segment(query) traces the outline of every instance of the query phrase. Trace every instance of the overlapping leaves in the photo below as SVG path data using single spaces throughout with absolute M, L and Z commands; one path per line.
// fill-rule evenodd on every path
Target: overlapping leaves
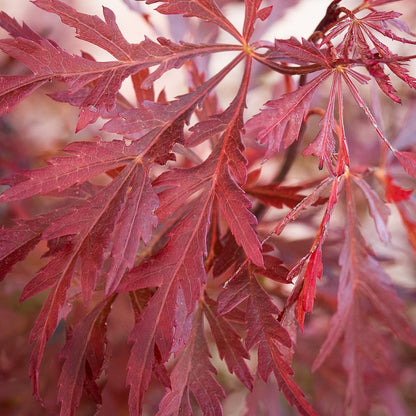
M 9 228 L 3 228 L 0 240 L 0 279 L 42 240 L 48 242 L 47 263 L 24 287 L 21 301 L 50 289 L 29 338 L 33 345 L 30 367 L 34 394 L 40 401 L 39 370 L 44 350 L 62 318 L 70 322 L 73 300 L 83 300 L 86 315 L 74 327 L 62 352 L 63 363 L 58 394 L 62 415 L 73 415 L 84 391 L 100 403 L 99 380 L 107 358 L 106 322 L 115 298 L 129 293 L 136 321 L 130 335 L 131 351 L 127 367 L 130 414 L 139 416 L 153 376 L 166 388 L 157 415 L 192 415 L 192 395 L 205 415 L 221 415 L 225 392 L 215 377 L 204 315 L 220 357 L 248 390 L 253 390 L 253 372 L 246 362 L 257 349 L 257 375 L 266 382 L 272 373 L 289 403 L 305 416 L 316 414 L 292 376 L 293 339 L 285 325 L 292 308 L 302 329 L 306 312 L 312 312 L 317 282 L 324 272 L 323 251 L 329 223 L 346 180 L 347 233 L 339 261 L 341 267 L 338 305 L 328 336 L 315 363 L 315 369 L 327 358 L 344 332 L 349 350 L 345 367 L 350 375 L 348 390 L 354 412 L 360 407 L 354 384 L 363 385 L 363 376 L 348 364 L 356 359 L 355 334 L 363 328 L 352 318 L 363 313 L 361 304 L 364 300 L 379 321 L 402 340 L 414 346 L 415 338 L 403 313 L 404 307 L 359 231 L 350 183 L 351 177 L 364 195 L 381 241 L 389 242 L 387 224 L 389 209 L 360 174 L 350 175 L 349 142 L 344 129 L 342 81 L 367 115 L 382 140 L 410 175 L 416 176 L 416 157 L 412 151 L 397 151 L 383 133 L 353 80 L 364 84 L 370 79 L 352 67 L 363 66 L 387 96 L 399 102 L 384 66 L 414 89 L 415 81 L 402 66 L 412 58 L 394 55 L 377 37 L 378 33 L 392 40 L 413 45 L 413 41 L 396 35 L 387 24 L 406 32 L 394 13 L 372 11 L 358 19 L 353 12 L 333 13 L 340 1 L 334 1 L 319 27 L 322 32 L 302 41 L 294 39 L 250 43 L 257 20 L 266 20 L 272 11 L 259 0 L 244 2 L 245 15 L 241 34 L 214 0 L 146 0 L 147 4 L 160 3 L 156 10 L 165 15 L 177 14 L 202 20 L 229 33 L 236 44 L 174 42 L 165 38 L 129 43 L 122 34 L 110 9 L 103 7 L 103 19 L 85 14 L 58 0 L 34 0 L 35 6 L 59 16 L 63 23 L 75 29 L 77 37 L 109 52 L 116 60 L 99 63 L 86 54 L 73 55 L 1 12 L 0 24 L 12 37 L 0 41 L 0 50 L 23 63 L 32 73 L 24 75 L 0 76 L 0 113 L 8 112 L 38 88 L 52 80 L 63 81 L 68 88 L 51 94 L 52 98 L 81 108 L 77 131 L 101 117 L 107 119 L 102 129 L 123 136 L 117 140 L 73 142 L 63 150 L 66 155 L 50 159 L 45 167 L 23 171 L 1 181 L 10 187 L 0 195 L 1 202 L 12 202 L 39 195 L 58 197 L 66 203 L 30 220 L 18 220 Z M 332 83 L 317 134 L 302 153 L 316 156 L 329 173 L 308 195 L 297 194 L 310 186 L 286 186 L 281 183 L 247 184 L 246 134 L 265 146 L 264 159 L 270 158 L 300 140 L 318 94 L 332 77 Z M 290 207 L 289 213 L 274 226 L 276 235 L 308 208 L 328 201 L 312 247 L 288 272 L 274 253 L 268 252 L 257 233 L 257 220 L 250 197 L 274 208 Z M 300 86 L 266 102 L 264 108 L 245 123 L 245 110 L 254 61 L 287 75 L 301 75 Z M 157 99 L 153 83 L 169 70 L 185 67 L 194 85 L 186 93 L 170 100 L 162 90 Z M 217 86 L 240 64 L 244 67 L 236 93 L 223 112 L 217 104 L 204 106 Z M 236 55 L 214 75 L 201 74 L 197 58 L 231 50 Z M 283 310 L 278 308 L 262 279 L 270 279 L 273 285 L 285 285 L 298 278 Z M 122 82 L 131 76 L 138 105 L 133 106 L 119 92 Z M 191 148 L 203 145 L 206 156 L 196 155 Z M 174 164 L 178 148 L 186 160 Z M 223 289 L 212 277 L 229 280 Z M 394 310 L 387 309 L 382 299 L 390 299 Z M 368 8 L 386 3 L 373 1 Z M 336 36 L 348 33 L 339 43 Z M 329 198 L 325 193 L 331 183 Z

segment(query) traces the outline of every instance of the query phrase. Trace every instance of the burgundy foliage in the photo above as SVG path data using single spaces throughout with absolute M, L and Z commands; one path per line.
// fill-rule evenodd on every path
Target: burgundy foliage
M 261 40 L 264 33 L 298 1 L 154 0 L 130 2 L 131 13 L 152 32 L 154 16 L 159 12 L 172 26 L 182 23 L 184 40 L 150 36 L 131 44 L 122 33 L 111 10 L 103 6 L 103 17 L 88 15 L 59 0 L 33 0 L 34 6 L 58 16 L 63 24 L 75 29 L 77 38 L 107 52 L 110 57 L 100 62 L 85 52 L 76 54 L 1 11 L 0 25 L 9 36 L 0 41 L 0 49 L 7 58 L 2 64 L 0 79 L 1 144 L 8 156 L 2 156 L 2 225 L 0 237 L 0 277 L 3 285 L 1 319 L 5 321 L 36 312 L 38 317 L 19 327 L 32 330 L 22 345 L 32 344 L 26 368 L 32 381 L 33 403 L 28 411 L 9 389 L 2 388 L 0 408 L 2 414 L 107 414 L 208 415 L 355 415 L 379 414 L 415 415 L 416 404 L 410 390 L 416 389 L 415 276 L 410 271 L 416 264 L 416 135 L 415 77 L 416 37 L 401 19 L 394 0 L 365 0 L 347 9 L 341 0 L 325 4 L 310 38 Z M 27 99 L 33 102 L 46 94 L 60 106 L 77 107 L 78 121 L 71 126 L 75 138 L 41 164 L 19 146 L 11 117 Z M 2 346 L 18 338 L 12 329 L 2 338 L 0 362 L 3 381 L 13 377 L 13 359 L 26 363 L 26 355 Z M 230 23 L 228 11 L 241 10 L 241 26 Z M 172 97 L 170 85 L 184 79 L 182 93 Z M 20 307 L 8 303 L 8 294 L 20 291 Z M 264 105 L 259 111 L 250 101 L 260 95 Z M 232 96 L 228 101 L 222 96 L 227 79 Z M 44 361 L 52 362 L 59 370 L 55 374 Z M 129 82 L 130 96 L 119 90 Z M 81 141 L 77 135 L 87 132 L 90 138 Z

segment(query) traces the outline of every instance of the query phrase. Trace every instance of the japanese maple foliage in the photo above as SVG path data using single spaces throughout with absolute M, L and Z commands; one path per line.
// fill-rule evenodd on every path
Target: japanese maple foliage
M 416 176 L 415 93 L 416 38 L 395 7 L 397 0 L 335 1 L 322 4 L 321 19 L 308 38 L 264 39 L 263 35 L 298 1 L 244 0 L 153 0 L 126 2 L 150 35 L 131 44 L 125 37 L 112 10 L 103 6 L 102 17 L 82 13 L 61 0 L 33 0 L 33 6 L 58 16 L 63 24 L 76 30 L 76 37 L 105 51 L 112 57 L 100 62 L 87 52 L 74 53 L 1 11 L 0 26 L 10 35 L 0 41 L 0 50 L 10 59 L 3 64 L 0 79 L 0 115 L 14 129 L 12 116 L 24 102 L 48 95 L 49 99 L 78 109 L 78 120 L 72 127 L 75 138 L 41 166 L 30 168 L 30 155 L 10 146 L 10 158 L 2 158 L 3 220 L 0 237 L 0 276 L 9 291 L 20 291 L 20 302 L 38 299 L 37 316 L 27 340 L 32 349 L 27 365 L 35 399 L 30 414 L 59 413 L 63 416 L 97 410 L 97 414 L 154 414 L 166 416 L 241 414 L 362 415 L 378 411 L 403 415 L 416 413 L 414 398 L 408 392 L 416 386 L 414 312 L 414 276 L 410 271 L 416 264 L 416 198 L 413 191 Z M 57 336 L 62 344 L 53 361 L 60 364 L 54 405 L 42 379 L 48 376 L 44 358 Z M 177 40 L 153 21 L 158 12 L 173 29 L 180 14 L 183 38 Z M 242 11 L 241 25 L 231 23 L 229 10 Z M 183 78 L 182 93 L 172 97 L 170 86 Z M 258 110 L 251 102 L 261 96 L 265 106 Z M 1 131 L 2 147 L 13 139 Z M 76 137 L 86 131 L 91 135 L 84 141 Z M 2 398 L 1 406 L 17 410 Z M 227 103 L 224 84 L 232 95 Z M 17 168 L 24 156 L 26 169 Z M 29 266 L 35 257 L 38 271 Z M 165 35 L 152 38 L 154 30 Z

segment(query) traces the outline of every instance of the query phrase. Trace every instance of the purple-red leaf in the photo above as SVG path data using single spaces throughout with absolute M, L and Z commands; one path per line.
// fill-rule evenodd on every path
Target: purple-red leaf
M 143 282 L 148 283 L 146 287 L 159 286 L 166 280 L 176 280 L 180 282 L 185 296 L 186 307 L 190 313 L 195 305 L 195 301 L 199 298 L 202 283 L 206 280 L 203 257 L 206 251 L 206 232 L 208 223 L 210 200 L 201 197 L 188 205 L 189 211 L 168 234 L 172 237 L 163 249 L 148 261 L 134 269 L 126 276 L 118 291 L 128 291 L 142 288 Z M 161 209 L 163 209 L 165 201 L 162 193 L 161 198 Z M 140 286 L 136 286 L 139 281 Z
M 280 234 L 289 222 L 295 220 L 301 213 L 303 211 L 316 203 L 321 198 L 323 194 L 326 190 L 328 186 L 332 181 L 330 177 L 328 177 L 321 181 L 321 182 L 309 195 L 304 198 L 283 218 L 278 224 L 275 229 L 275 234 Z
M 205 338 L 201 311 L 197 309 L 193 325 L 193 331 L 187 345 L 182 352 L 171 374 L 172 387 L 166 391 L 165 395 L 161 400 L 157 416 L 192 416 L 193 413 L 190 400 L 191 391 L 205 416 L 222 416 L 223 413 L 220 399 L 225 397 L 225 392 L 215 379 L 213 375 L 217 372 L 209 360 L 210 355 Z
M 61 19 L 63 23 L 76 29 L 77 33 L 77 37 L 81 39 L 96 45 L 112 54 L 116 58 L 120 60 L 131 60 L 135 54 L 133 49 L 138 45 L 133 45 L 129 44 L 120 31 L 115 20 L 115 14 L 109 9 L 103 6 L 104 21 L 97 16 L 93 16 L 78 12 L 68 5 L 58 0 L 36 0 L 32 2 L 38 7 L 46 11 L 57 14 Z
M 291 377 L 293 372 L 283 352 L 293 344 L 287 331 L 276 318 L 279 313 L 278 309 L 272 301 L 270 297 L 258 283 L 254 276 L 250 276 L 250 297 L 248 298 L 247 313 L 247 334 L 246 345 L 249 350 L 258 344 L 258 373 L 263 380 L 267 382 L 269 376 L 272 371 L 276 378 L 279 388 L 283 393 L 290 404 L 296 406 L 301 415 L 317 415 L 310 405 L 305 399 L 303 393 Z
M 387 222 L 390 211 L 388 207 L 380 198 L 374 190 L 360 177 L 354 176 L 353 179 L 360 187 L 364 193 L 367 199 L 369 206 L 370 210 L 370 214 L 374 220 L 377 231 L 381 241 L 386 242 L 390 241 L 390 237 L 389 233 L 387 229 Z
M 82 110 L 102 114 L 114 108 L 117 94 L 124 79 L 145 68 L 158 66 L 144 81 L 144 85 L 148 87 L 165 72 L 171 69 L 180 67 L 191 58 L 204 54 L 228 50 L 241 50 L 241 47 L 232 45 L 211 45 L 177 44 L 161 37 L 155 42 L 147 38 L 139 44 L 128 45 L 120 33 L 116 33 L 114 17 L 108 9 L 105 10 L 106 23 L 97 17 L 93 17 L 94 22 L 91 27 L 86 26 L 87 15 L 80 14 L 63 3 L 38 0 L 39 5 L 47 10 L 57 12 L 65 22 L 77 28 L 80 37 L 91 41 L 93 37 L 95 43 L 116 55 L 121 60 L 112 62 L 99 62 L 76 55 L 69 54 L 52 41 L 43 38 L 24 26 L 20 27 L 5 14 L 0 15 L 0 23 L 16 38 L 0 40 L 0 49 L 25 64 L 33 73 L 32 75 L 0 77 L 0 113 L 11 110 L 21 100 L 45 83 L 55 78 L 65 81 L 69 89 L 60 95 L 60 100 L 71 102 L 70 96 L 85 88 L 87 92 L 79 106 Z M 96 117 L 83 115 L 93 122 Z M 94 25 L 98 26 L 94 32 Z M 80 124 L 86 124 L 87 120 Z
M 221 171 L 217 180 L 217 185 L 215 190 L 217 195 L 220 207 L 235 238 L 237 243 L 244 248 L 245 253 L 257 266 L 263 266 L 260 242 L 253 229 L 252 226 L 257 224 L 256 218 L 249 210 L 251 207 L 251 203 L 230 175 L 226 166 L 224 166 Z
M 216 302 L 207 297 L 204 306 L 204 312 L 207 318 L 221 358 L 224 359 L 230 372 L 235 374 L 248 389 L 252 390 L 253 386 L 253 378 L 244 359 L 249 359 L 249 355 L 241 341 L 241 337 L 230 323 L 225 316 L 217 316 L 217 306 Z
M 303 281 L 301 292 L 300 292 L 296 307 L 296 316 L 300 327 L 303 331 L 303 326 L 306 312 L 312 313 L 315 295 L 316 280 L 321 278 L 323 269 L 322 260 L 322 251 L 319 245 L 308 257 L 306 265 L 302 273 Z
M 189 332 L 186 325 L 181 325 L 184 321 L 184 314 L 189 315 L 194 310 L 196 301 L 201 295 L 201 288 L 206 279 L 203 261 L 203 255 L 206 249 L 206 229 L 208 224 L 210 200 L 209 196 L 203 195 L 190 203 L 188 213 L 170 232 L 171 238 L 162 250 L 128 274 L 118 290 L 135 290 L 145 287 L 159 287 L 156 293 L 151 299 L 131 335 L 131 340 L 134 342 L 129 361 L 127 382 L 131 386 L 129 405 L 131 414 L 140 414 L 143 395 L 148 386 L 154 361 L 154 348 L 156 343 L 160 351 L 162 362 L 167 361 L 171 352 L 188 340 Z M 162 193 L 159 197 L 162 211 L 166 202 Z M 175 308 L 179 308 L 177 314 L 171 313 Z M 174 324 L 177 329 L 173 331 Z
M 255 0 L 253 1 L 245 1 L 245 15 L 243 29 L 243 35 L 246 42 L 250 39 L 254 31 L 255 23 L 257 19 L 264 20 L 269 16 L 272 10 L 272 6 L 266 7 L 260 10 L 259 9 L 263 0 Z
M 110 142 L 98 141 L 96 142 L 74 142 L 65 147 L 63 151 L 71 156 L 64 157 L 57 157 L 49 160 L 47 166 L 39 169 L 22 171 L 20 174 L 26 176 L 28 180 L 20 182 L 3 192 L 0 196 L 0 202 L 7 202 L 27 198 L 37 194 L 44 195 L 56 190 L 61 192 L 75 184 L 84 182 L 104 172 L 121 167 L 129 163 L 137 153 L 139 149 L 133 145 L 129 146 L 123 141 L 116 141 Z
M 2 227 L 0 230 L 0 281 L 4 279 L 7 274 L 16 263 L 25 259 L 28 254 L 38 243 L 40 241 L 43 230 L 47 227 L 49 218 L 46 216 L 38 216 L 37 218 L 24 222 L 22 221 L 15 225 L 9 228 Z
M 282 264 L 282 260 L 271 255 L 263 255 L 264 263 L 264 269 L 259 267 L 254 268 L 255 273 L 265 276 L 272 280 L 276 282 L 283 283 L 289 283 L 292 281 L 288 277 L 288 269 Z
M 217 315 L 223 315 L 229 312 L 236 307 L 250 296 L 250 283 L 248 271 L 247 267 L 243 267 L 231 280 L 227 285 L 225 289 L 220 294 L 218 298 L 217 311 Z
M 130 183 L 131 189 L 123 209 L 120 215 L 120 220 L 116 228 L 111 255 L 111 265 L 108 272 L 106 282 L 106 293 L 112 293 L 116 289 L 120 281 L 127 269 L 131 269 L 134 264 L 141 239 L 146 244 L 149 242 L 152 235 L 153 229 L 157 224 L 157 219 L 153 212 L 158 206 L 158 199 L 151 186 L 143 166 L 138 166 Z
M 339 73 L 335 73 L 331 90 L 329 94 L 329 102 L 324 116 L 319 123 L 321 128 L 317 136 L 302 153 L 303 156 L 312 155 L 319 157 L 320 161 L 319 167 L 322 169 L 324 162 L 330 171 L 331 169 L 331 158 L 335 150 L 335 139 L 333 133 L 335 131 L 334 110 L 335 99 L 338 88 L 340 88 L 340 78 Z
M 304 199 L 304 196 L 297 193 L 304 188 L 301 186 L 284 186 L 280 183 L 274 183 L 267 185 L 256 185 L 244 188 L 249 195 L 253 196 L 264 204 L 268 206 L 272 206 L 278 208 L 283 208 L 284 205 L 290 208 L 293 208 Z
M 66 317 L 72 307 L 66 301 L 66 295 L 70 285 L 75 266 L 72 255 L 71 250 L 68 248 L 59 255 L 56 260 L 48 263 L 26 287 L 22 295 L 21 301 L 51 286 L 52 288 L 35 322 L 30 335 L 30 341 L 33 345 L 29 366 L 29 373 L 32 380 L 33 395 L 41 402 L 39 392 L 39 369 L 46 343 L 54 332 L 60 320 Z
M 251 136 L 255 138 L 261 143 L 267 145 L 267 150 L 266 157 L 270 157 L 275 153 L 286 148 L 297 139 L 303 120 L 309 109 L 314 94 L 316 90 L 321 84 L 331 73 L 331 71 L 325 71 L 309 82 L 305 85 L 292 92 L 285 94 L 277 99 L 266 102 L 265 108 L 246 123 L 246 128 Z
M 273 48 L 268 56 L 271 59 L 276 59 L 280 61 L 294 63 L 301 65 L 310 64 L 310 63 L 317 64 L 325 68 L 329 67 L 328 59 L 318 47 L 311 41 L 304 39 L 300 42 L 294 36 L 289 39 L 275 39 Z
M 399 162 L 409 175 L 416 177 L 416 153 L 412 152 L 396 151 L 393 153 Z
M 64 361 L 58 383 L 59 388 L 58 397 L 58 402 L 61 402 L 60 416 L 70 416 L 74 415 L 80 401 L 83 388 L 86 383 L 95 383 L 101 372 L 105 354 L 106 340 L 106 322 L 111 308 L 111 304 L 114 298 L 109 299 L 99 303 L 75 328 L 72 333 L 70 339 L 65 345 L 61 353 L 61 357 Z M 87 361 L 92 358 L 95 361 L 100 361 L 98 368 L 90 368 L 95 366 Z M 88 371 L 87 366 L 93 371 L 92 379 L 87 378 Z M 100 354 L 96 358 L 94 354 Z
M 241 153 L 242 147 L 240 135 L 242 107 L 245 102 L 239 96 L 240 102 L 236 99 L 226 111 L 225 119 L 230 120 L 228 126 L 224 125 L 225 131 L 209 158 L 198 166 L 188 169 L 176 169 L 160 176 L 154 184 L 156 186 L 170 186 L 171 188 L 164 192 L 163 197 L 170 203 L 164 203 L 158 212 L 160 220 L 173 213 L 179 206 L 196 192 L 203 190 L 207 198 L 211 198 L 215 193 L 221 210 L 238 244 L 243 247 L 247 255 L 255 264 L 262 266 L 261 245 L 252 226 L 257 224 L 255 216 L 249 210 L 252 205 L 236 181 L 245 181 L 246 174 L 245 159 Z M 207 129 L 209 130 L 211 125 L 210 121 L 199 123 L 198 135 L 202 134 Z M 180 198 L 178 198 L 178 185 L 181 189 Z M 211 199 L 209 205 L 213 204 Z
M 338 291 L 338 304 L 336 314 L 331 318 L 329 331 L 326 339 L 313 365 L 313 371 L 320 367 L 344 334 L 346 356 L 344 360 L 344 366 L 349 375 L 348 389 L 346 399 L 351 402 L 351 406 L 356 409 L 362 408 L 365 395 L 364 373 L 366 369 L 357 365 L 362 357 L 361 351 L 369 353 L 374 345 L 372 337 L 376 337 L 378 345 L 384 337 L 379 332 L 373 322 L 374 318 L 403 341 L 413 346 L 416 346 L 416 338 L 404 314 L 406 307 L 404 303 L 398 296 L 392 285 L 391 279 L 379 264 L 366 244 L 357 224 L 354 201 L 348 176 L 346 182 L 347 206 L 347 223 L 345 229 L 345 240 L 338 260 L 341 267 L 340 281 Z M 366 337 L 362 338 L 362 332 L 365 327 L 368 333 Z M 385 353 L 385 348 L 381 348 L 381 352 Z M 363 386 L 359 390 L 356 386 Z
M 130 340 L 133 344 L 131 349 L 130 356 L 127 367 L 127 376 L 126 383 L 130 386 L 129 401 L 129 410 L 131 415 L 137 416 L 141 415 L 143 394 L 147 390 L 150 380 L 155 359 L 155 340 L 158 326 L 163 318 L 166 299 L 169 294 L 170 285 L 166 284 L 158 290 L 151 299 L 141 315 L 138 322 L 130 335 Z M 166 321 L 163 323 L 168 330 L 173 322 Z
M 237 30 L 225 16 L 218 7 L 214 0 L 146 0 L 146 4 L 163 3 L 155 9 L 159 12 L 165 14 L 181 14 L 185 17 L 196 17 L 211 23 L 213 23 L 233 35 L 236 39 L 241 40 L 241 36 Z
M 329 196 L 328 203 L 317 234 L 312 247 L 308 254 L 301 259 L 292 269 L 288 276 L 290 279 L 298 275 L 298 279 L 295 288 L 287 301 L 287 306 L 289 306 L 296 300 L 296 317 L 301 328 L 303 331 L 303 325 L 306 312 L 312 312 L 315 294 L 316 280 L 321 278 L 323 270 L 322 257 L 322 245 L 326 237 L 328 231 L 328 227 L 332 212 L 338 200 L 338 195 L 342 188 L 343 182 L 335 178 L 332 182 L 331 192 Z M 300 288 L 298 293 L 297 287 Z
M 80 261 L 80 277 L 83 299 L 87 304 L 95 288 L 99 271 L 103 266 L 105 251 L 109 246 L 114 227 L 119 218 L 121 210 L 126 203 L 126 196 L 128 187 L 135 169 L 134 165 L 123 170 L 110 184 L 84 203 L 67 214 L 57 220 L 46 229 L 43 235 L 47 240 L 67 235 L 75 235 L 72 261 L 78 257 Z

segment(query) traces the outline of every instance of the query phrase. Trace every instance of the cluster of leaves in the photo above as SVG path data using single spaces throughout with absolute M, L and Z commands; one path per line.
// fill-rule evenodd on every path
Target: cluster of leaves
M 11 36 L 0 41 L 1 51 L 27 66 L 29 73 L 0 76 L 0 113 L 9 112 L 34 91 L 52 83 L 56 89 L 50 98 L 80 108 L 76 132 L 104 119 L 102 130 L 119 136 L 111 141 L 101 138 L 70 143 L 44 167 L 19 171 L 3 179 L 0 202 L 8 203 L 42 195 L 49 200 L 48 210 L 18 217 L 0 232 L 0 274 L 2 279 L 37 246 L 46 247 L 43 255 L 48 261 L 24 287 L 21 302 L 49 289 L 30 335 L 32 346 L 29 369 L 34 395 L 41 402 L 39 371 L 46 345 L 63 319 L 67 328 L 57 395 L 61 415 L 74 415 L 84 394 L 99 404 L 111 355 L 106 325 L 120 297 L 128 300 L 135 323 L 129 335 L 130 353 L 126 370 L 129 414 L 140 415 L 152 381 L 162 389 L 157 416 L 192 415 L 198 406 L 204 415 L 221 416 L 226 391 L 217 378 L 211 357 L 214 345 L 227 367 L 247 389 L 246 415 L 259 414 L 259 402 L 273 376 L 288 403 L 305 416 L 324 412 L 316 397 L 307 399 L 293 377 L 292 362 L 296 340 L 296 324 L 307 335 L 306 314 L 313 311 L 318 279 L 327 275 L 335 288 L 327 333 L 311 369 L 315 370 L 332 362 L 334 349 L 343 349 L 338 375 L 347 374 L 342 407 L 357 415 L 375 404 L 391 405 L 393 384 L 385 380 L 394 347 L 390 334 L 415 347 L 416 338 L 406 314 L 406 307 L 373 248 L 364 237 L 359 220 L 360 201 L 365 198 L 380 241 L 386 245 L 391 239 L 387 224 L 391 206 L 399 215 L 415 255 L 416 249 L 416 204 L 411 190 L 400 184 L 416 176 L 415 141 L 389 141 L 379 121 L 380 114 L 371 109 L 361 90 L 373 82 L 388 99 L 401 103 L 390 76 L 415 89 L 416 80 L 405 67 L 415 56 L 393 54 L 389 41 L 416 46 L 416 39 L 396 13 L 379 8 L 395 0 L 367 0 L 348 10 L 337 0 L 331 3 L 310 39 L 259 40 L 254 27 L 273 23 L 289 5 L 251 0 L 243 1 L 244 21 L 239 31 L 223 13 L 227 0 L 146 0 L 147 4 L 159 3 L 156 12 L 190 18 L 194 42 L 174 41 L 161 37 L 132 44 L 124 38 L 110 9 L 103 7 L 104 18 L 83 14 L 60 0 L 34 0 L 33 5 L 59 16 L 62 22 L 76 30 L 77 37 L 107 51 L 115 59 L 100 63 L 87 53 L 72 54 L 1 11 L 0 25 Z M 353 106 L 357 104 L 377 134 L 378 161 L 363 166 L 353 160 L 350 149 L 360 145 L 360 131 L 350 128 L 346 105 Z M 265 103 L 262 110 L 247 120 L 245 112 L 249 94 L 266 70 L 276 75 L 277 95 Z M 154 83 L 170 70 L 181 68 L 187 74 L 189 91 L 172 99 L 163 89 L 157 93 Z M 314 179 L 290 185 L 287 174 L 294 161 L 310 156 L 316 161 Z M 215 91 L 237 66 L 242 74 L 234 96 L 223 110 Z M 294 221 L 314 228 L 314 237 L 294 250 L 283 233 Z M 329 223 L 336 211 L 344 229 L 337 231 L 339 254 L 327 246 Z M 216 74 L 207 73 L 209 59 L 222 51 L 234 54 Z M 315 137 L 305 144 L 305 131 L 316 115 L 321 117 Z M 130 77 L 136 103 L 120 95 L 122 82 Z M 270 164 L 281 167 L 275 178 L 262 179 L 262 169 Z M 216 38 L 224 31 L 234 40 L 221 44 Z M 327 95 L 322 109 L 320 95 Z

